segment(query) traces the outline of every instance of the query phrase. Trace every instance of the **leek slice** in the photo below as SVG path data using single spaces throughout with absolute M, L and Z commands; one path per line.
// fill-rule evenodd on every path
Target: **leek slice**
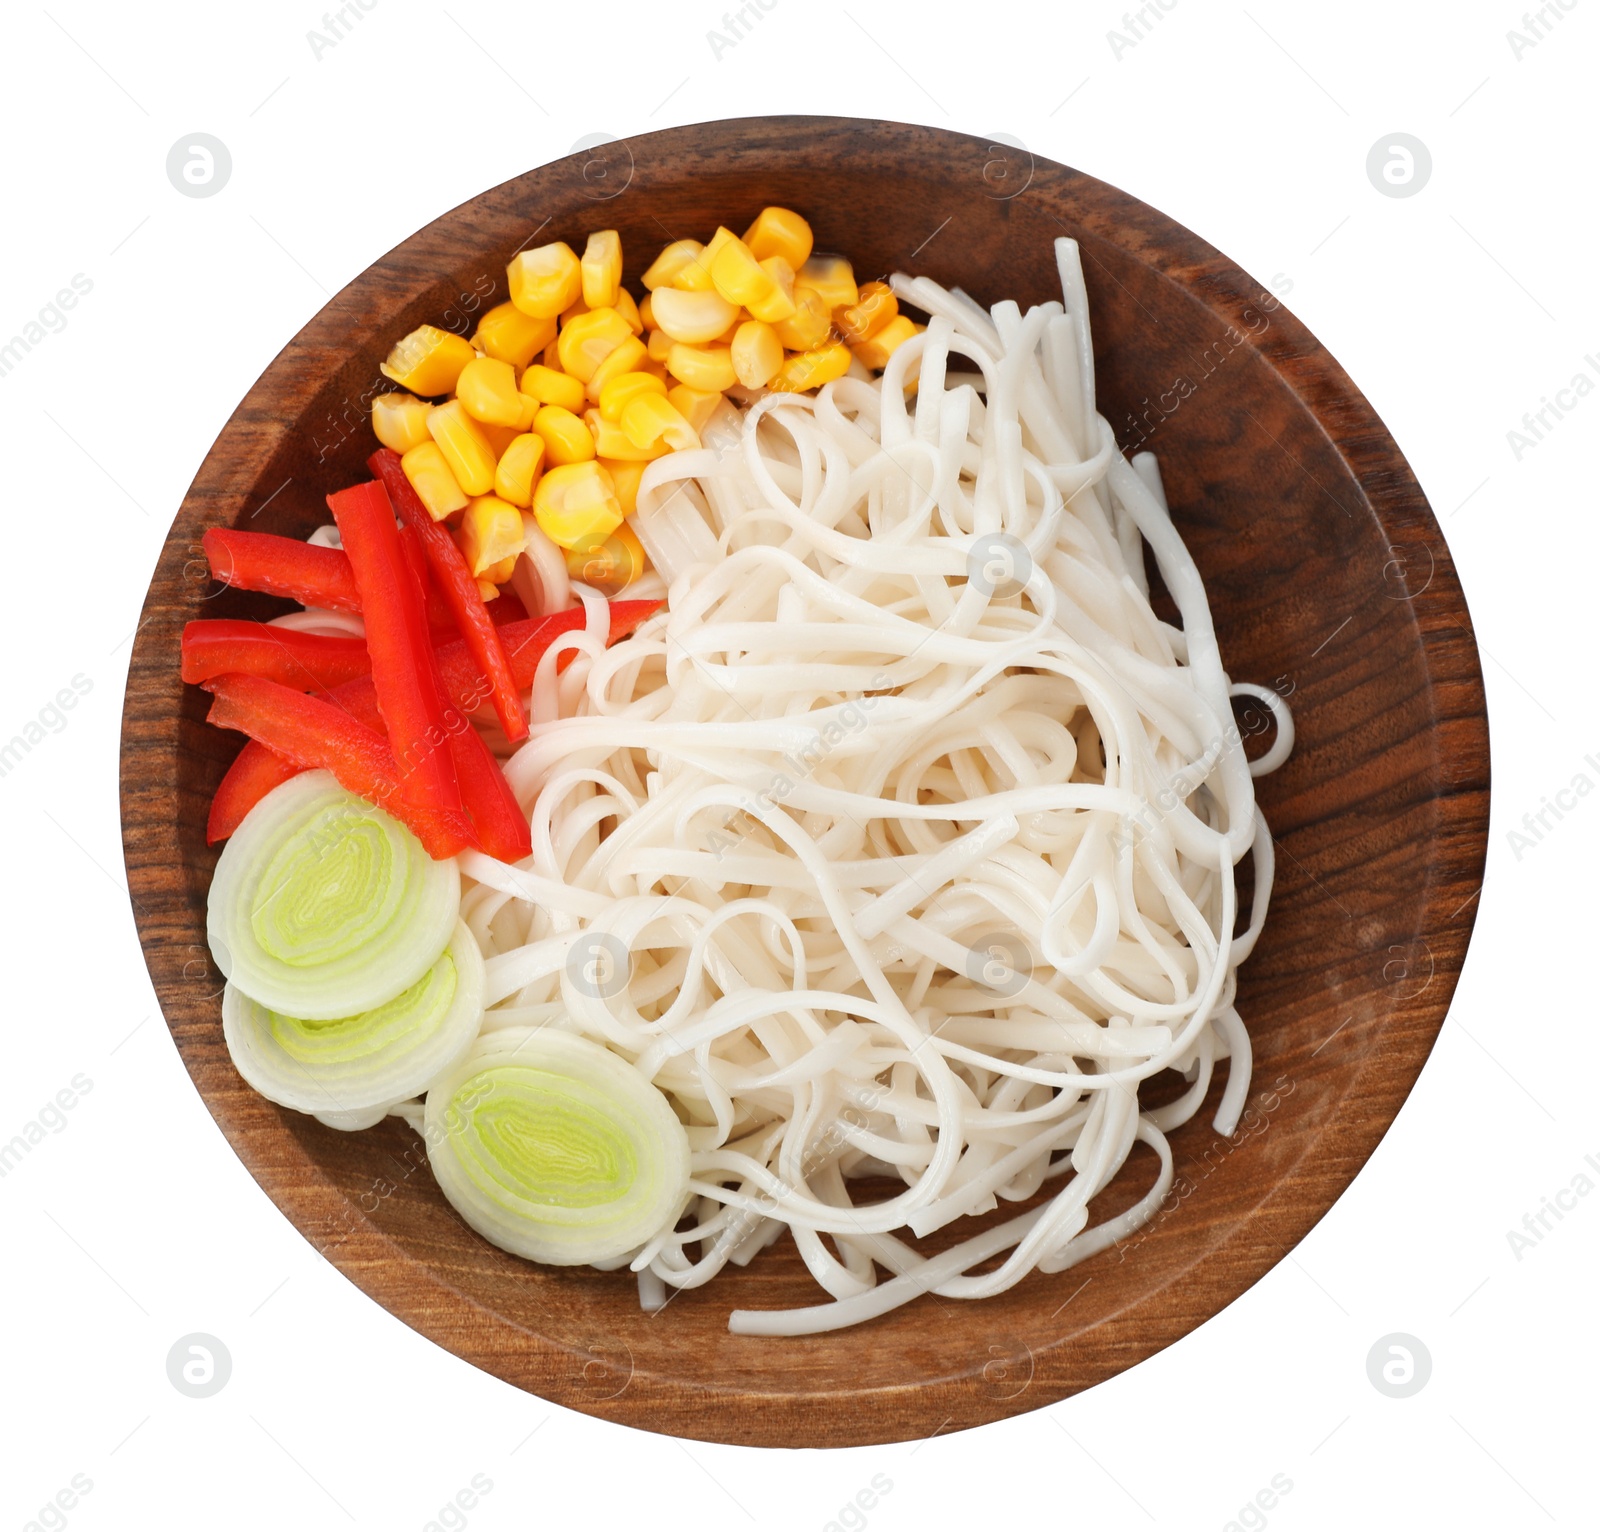
M 207 922 L 209 944 L 220 971 L 245 995 L 276 1012 L 308 1020 L 333 1020 L 372 1010 L 410 989 L 433 967 L 455 930 L 460 900 L 460 876 L 456 860 L 434 861 L 411 832 L 382 810 L 342 788 L 328 771 L 311 771 L 283 783 L 252 808 L 222 852 L 210 887 Z
M 458 920 L 450 944 L 420 980 L 395 998 L 363 1013 L 328 1021 L 286 1016 L 254 1001 L 230 982 L 223 998 L 224 1037 L 234 1064 L 245 1081 L 259 1093 L 284 1106 L 316 1116 L 330 1126 L 350 1130 L 372 1125 L 400 1102 L 415 1097 L 465 1054 L 477 1035 L 483 1016 L 484 964 L 478 944 L 466 925 Z
M 624 1059 L 593 1041 L 548 1027 L 506 1028 L 480 1036 L 467 1056 L 437 1081 L 427 1095 L 424 1130 L 432 1170 L 446 1197 L 470 1226 L 501 1249 L 550 1265 L 574 1265 L 616 1260 L 636 1250 L 677 1219 L 688 1195 L 689 1153 L 687 1134 L 663 1094 Z

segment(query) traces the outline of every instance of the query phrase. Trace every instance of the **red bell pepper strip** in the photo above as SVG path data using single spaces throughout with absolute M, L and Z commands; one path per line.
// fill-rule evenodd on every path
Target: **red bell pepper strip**
M 260 798 L 301 769 L 255 741 L 247 743 L 223 779 L 214 798 L 207 830 L 208 845 L 228 837 Z M 573 611 L 507 625 L 501 635 L 511 656 L 513 673 L 519 687 L 530 684 L 540 659 L 554 638 L 583 626 L 583 611 Z M 441 645 L 437 651 L 445 688 L 455 706 L 469 713 L 483 705 L 487 684 L 463 641 Z M 335 688 L 327 700 L 380 732 L 383 724 L 369 676 Z M 609 642 L 618 642 L 660 607 L 656 601 L 615 601 L 610 604 Z M 478 800 L 476 788 L 469 789 L 470 768 L 463 768 L 458 757 L 457 768 L 465 799 Z M 484 847 L 502 860 L 516 860 L 518 856 L 494 850 Z M 480 819 L 478 832 L 487 841 L 492 832 Z M 527 821 L 518 808 L 518 817 L 525 828 Z
M 401 791 L 407 802 L 419 808 L 459 812 L 463 804 L 445 729 L 444 700 L 435 679 L 433 652 L 424 607 L 424 594 L 406 558 L 388 497 L 380 483 L 371 482 L 346 489 L 328 497 L 360 594 L 377 701 L 400 772 Z
M 343 551 L 273 534 L 212 527 L 203 535 L 202 544 L 214 579 L 237 588 L 291 598 L 305 606 L 357 612 L 361 609 L 359 592 L 349 560 Z
M 431 516 L 405 475 L 399 455 L 385 447 L 368 458 L 368 468 L 380 479 L 407 529 L 422 550 L 461 635 L 490 684 L 490 699 L 507 740 L 516 742 L 528 737 L 527 721 L 500 637 L 489 615 L 476 580 L 449 530 Z
M 370 672 L 371 664 L 364 640 L 358 637 L 338 637 L 309 633 L 261 622 L 225 619 L 204 619 L 187 622 L 182 635 L 182 679 L 194 684 L 224 673 L 240 672 L 264 676 L 299 690 L 325 690 Z
M 299 773 L 303 768 L 263 744 L 252 739 L 247 741 L 224 776 L 211 803 L 206 830 L 206 843 L 212 845 L 231 836 L 251 809 L 272 790 Z
M 485 602 L 485 608 L 497 628 L 514 621 L 527 620 L 528 614 L 521 600 L 513 592 L 504 592 L 498 596 Z
M 302 769 L 328 768 L 343 787 L 389 812 L 411 829 L 435 859 L 449 858 L 474 843 L 471 826 L 462 812 L 420 808 L 405 801 L 401 776 L 392 750 L 382 735 L 330 701 L 296 691 L 271 680 L 243 674 L 217 676 L 203 684 L 215 697 L 207 720 L 218 727 L 240 730 Z
M 308 607 L 360 612 L 360 596 L 348 558 L 343 551 L 269 533 L 259 533 L 215 527 L 204 534 L 202 542 L 214 579 L 231 587 L 290 598 Z M 454 617 L 431 583 L 427 587 L 427 616 L 431 627 L 454 631 Z

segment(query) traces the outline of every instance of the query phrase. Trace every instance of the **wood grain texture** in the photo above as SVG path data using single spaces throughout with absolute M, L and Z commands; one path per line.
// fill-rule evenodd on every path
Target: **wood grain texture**
M 231 418 L 187 493 L 153 578 L 133 656 L 124 716 L 121 787 L 128 879 L 149 970 L 184 1063 L 231 1145 L 284 1214 L 350 1278 L 402 1320 L 459 1356 L 529 1391 L 616 1422 L 708 1440 L 790 1446 L 861 1444 L 945 1433 L 1038 1407 L 1104 1380 L 1183 1336 L 1245 1291 L 1304 1236 L 1360 1170 L 1412 1087 L 1444 1018 L 1471 930 L 1486 848 L 1489 764 L 1484 695 L 1469 617 L 1442 534 L 1397 446 L 1335 360 L 1262 286 L 1187 230 L 1114 188 L 1025 152 L 929 128 L 830 117 L 715 122 L 607 145 L 528 173 L 457 208 L 375 262 L 289 343 Z M 377 363 L 394 339 L 423 320 L 469 331 L 477 311 L 505 297 L 505 262 L 523 244 L 619 228 L 632 281 L 668 237 L 705 237 L 775 201 L 811 219 L 820 249 L 848 253 L 862 279 L 901 268 L 1024 305 L 1058 296 L 1051 239 L 1067 232 L 1081 240 L 1094 317 L 1101 406 L 1124 444 L 1158 451 L 1176 518 L 1205 576 L 1229 672 L 1292 692 L 1299 742 L 1290 763 L 1258 786 L 1278 847 L 1278 880 L 1268 925 L 1237 996 L 1258 1053 L 1249 1116 L 1231 1141 L 1209 1128 L 1218 1095 L 1173 1139 L 1181 1195 L 1127 1245 L 978 1305 L 925 1298 L 860 1330 L 788 1342 L 729 1336 L 726 1312 L 818 1301 L 790 1240 L 647 1318 L 629 1276 L 541 1269 L 494 1250 L 464 1227 L 436 1191 L 419 1144 L 398 1122 L 348 1136 L 274 1107 L 244 1086 L 227 1060 L 203 924 L 213 856 L 202 839 L 208 800 L 239 740 L 204 726 L 205 696 L 179 683 L 179 630 L 192 616 L 266 614 L 282 604 L 211 588 L 198 542 L 207 527 L 237 525 L 302 535 L 324 520 L 323 495 L 362 476 Z M 1093 1209 L 1098 1219 L 1149 1185 L 1154 1160 L 1142 1147 Z

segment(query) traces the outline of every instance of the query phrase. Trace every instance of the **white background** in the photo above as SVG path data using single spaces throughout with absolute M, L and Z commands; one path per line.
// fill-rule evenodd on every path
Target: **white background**
M 1519 857 L 1507 833 L 1600 755 L 1590 644 L 1594 609 L 1593 396 L 1517 461 L 1506 434 L 1579 371 L 1600 377 L 1595 264 L 1593 68 L 1600 4 L 1575 0 L 1547 39 L 1513 53 L 1520 3 L 1174 4 L 1117 57 L 1118 5 L 950 7 L 781 0 L 717 58 L 713 4 L 553 6 L 381 1 L 318 59 L 313 5 L 112 6 L 57 0 L 9 17 L 1 340 L 80 272 L 94 284 L 68 320 L 0 380 L 7 625 L 0 738 L 19 731 L 79 674 L 93 690 L 0 784 L 7 952 L 0 1141 L 21 1130 L 78 1073 L 93 1087 L 0 1187 L 4 1341 L 0 1485 L 5 1527 L 21 1527 L 78 1473 L 94 1486 L 65 1517 L 72 1528 L 422 1528 L 477 1473 L 493 1481 L 468 1526 L 823 1527 L 877 1473 L 893 1483 L 867 1520 L 876 1531 L 983 1523 L 1222 1529 L 1279 1473 L 1294 1487 L 1255 1522 L 1277 1528 L 1591 1525 L 1599 1195 L 1583 1199 L 1518 1259 L 1506 1234 L 1598 1157 L 1592 868 L 1600 849 L 1600 799 L 1590 797 Z M 784 111 L 882 116 L 1010 137 L 1125 188 L 1199 232 L 1263 281 L 1287 277 L 1290 304 L 1363 387 L 1412 462 L 1448 535 L 1478 626 L 1493 729 L 1495 823 L 1477 933 L 1451 1016 L 1417 1088 L 1367 1169 L 1305 1242 L 1241 1301 L 1171 1349 L 1086 1395 L 998 1426 L 920 1444 L 798 1455 L 718 1447 L 634 1433 L 556 1408 L 479 1373 L 403 1327 L 322 1261 L 251 1182 L 201 1105 L 155 1007 L 123 889 L 117 798 L 117 737 L 131 631 L 168 524 L 213 437 L 283 342 L 367 263 L 444 210 L 603 131 L 620 137 L 713 117 Z M 234 174 L 213 199 L 179 197 L 163 170 L 170 145 L 199 130 L 229 145 Z M 235 1370 L 213 1399 L 183 1398 L 164 1372 L 172 1341 L 195 1330 L 223 1338 Z M 1429 145 L 1434 176 L 1417 197 L 1381 197 L 1364 173 L 1369 147 L 1399 130 Z M 1394 1330 L 1423 1339 L 1434 1374 L 1414 1398 L 1384 1398 L 1366 1378 L 1368 1348 Z

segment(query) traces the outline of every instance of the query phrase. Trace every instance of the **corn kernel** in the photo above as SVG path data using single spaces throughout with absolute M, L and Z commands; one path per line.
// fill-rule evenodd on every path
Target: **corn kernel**
M 398 342 L 380 366 L 382 374 L 419 396 L 436 396 L 446 394 L 452 390 L 462 369 L 474 359 L 476 353 L 466 339 L 431 325 L 422 325 Z
M 468 414 L 481 423 L 514 427 L 520 419 L 522 408 L 518 393 L 516 377 L 511 363 L 482 356 L 467 364 L 459 376 L 456 385 L 456 396 Z
M 479 595 L 486 603 L 495 599 L 501 594 L 498 587 L 494 582 L 480 578 L 476 582 Z
M 624 522 L 608 536 L 601 538 L 585 538 L 580 546 L 563 550 L 569 578 L 597 589 L 608 595 L 614 595 L 645 572 L 645 552 L 635 533 Z
M 515 431 L 520 434 L 531 431 L 533 421 L 545 401 L 540 400 L 531 395 L 519 391 L 518 396 L 521 408 Z
M 555 242 L 535 249 L 520 251 L 507 267 L 511 301 L 523 313 L 533 318 L 547 318 L 559 315 L 582 293 L 582 274 L 579 259 L 565 242 Z
M 639 363 L 634 370 L 654 376 L 666 383 L 669 376 L 664 362 L 647 356 L 645 360 Z M 669 389 L 672 384 L 668 384 Z
M 586 386 L 586 398 L 591 402 L 597 402 L 602 388 L 611 379 L 631 372 L 638 364 L 648 359 L 645 345 L 634 336 L 630 335 L 595 368 Z
M 652 360 L 664 363 L 666 362 L 674 345 L 678 344 L 662 330 L 656 329 L 649 333 L 647 353 Z
M 667 398 L 687 421 L 698 436 L 723 397 L 720 392 L 698 390 L 680 383 L 667 390 Z
M 582 295 L 587 306 L 592 309 L 615 306 L 620 286 L 622 267 L 622 246 L 617 230 L 602 230 L 590 234 L 580 263 Z
M 372 405 L 372 422 L 374 434 L 383 445 L 402 455 L 416 446 L 430 440 L 426 425 L 427 417 L 434 406 L 408 393 L 394 392 L 375 396 Z
M 523 374 L 520 387 L 522 392 L 543 404 L 558 405 L 574 412 L 581 410 L 584 399 L 584 386 L 581 381 L 557 369 L 541 364 L 534 364 L 529 366 Z
M 557 371 L 561 370 L 559 358 L 559 341 L 552 341 L 541 354 L 540 360 L 542 365 L 549 369 Z
M 477 421 L 477 429 L 489 446 L 491 452 L 496 460 L 522 430 L 517 426 L 502 426 Z M 531 404 L 535 401 L 526 401 Z
M 793 269 L 798 269 L 809 258 L 813 245 L 813 235 L 809 224 L 797 214 L 785 208 L 770 206 L 763 209 L 743 235 L 743 240 L 759 261 L 775 255 L 783 257 Z
M 402 468 L 409 482 L 434 520 L 442 520 L 467 506 L 468 498 L 456 480 L 444 455 L 432 438 L 406 451 L 401 460 Z
M 665 246 L 641 278 L 642 285 L 651 292 L 672 283 L 685 266 L 697 260 L 704 248 L 699 242 L 691 239 L 675 240 Z
M 611 476 L 597 461 L 552 466 L 542 477 L 534 494 L 533 513 L 541 530 L 561 548 L 580 546 L 585 538 L 606 538 L 622 523 L 622 512 Z
M 737 383 L 729 348 L 724 346 L 697 346 L 674 341 L 667 357 L 667 368 L 673 377 L 695 389 L 710 392 L 723 392 Z
M 697 344 L 714 341 L 737 320 L 738 308 L 713 289 L 696 291 L 662 288 L 652 298 L 652 313 L 655 324 L 674 340 Z
M 711 344 L 730 346 L 742 323 L 747 322 L 751 317 L 746 310 L 741 309 L 736 311 L 736 316 L 733 322 L 719 335 L 713 338 Z
M 703 291 L 713 288 L 712 270 L 717 256 L 727 242 L 736 238 L 729 229 L 719 226 L 712 238 L 700 252 L 678 269 L 669 285 L 676 289 L 688 291 Z
M 852 358 L 849 348 L 842 343 L 832 342 L 809 351 L 790 355 L 772 381 L 772 387 L 779 391 L 803 391 L 819 387 L 844 375 L 849 368 Z
M 642 448 L 632 440 L 621 423 L 605 420 L 597 408 L 586 412 L 585 419 L 594 441 L 597 457 L 601 459 L 646 463 L 673 450 L 665 441 L 657 441 Z
M 534 432 L 544 441 L 547 462 L 553 466 L 577 464 L 595 457 L 593 439 L 583 420 L 575 413 L 561 406 L 547 405 L 541 408 L 534 422 Z
M 922 328 L 905 315 L 897 315 L 865 341 L 852 347 L 853 354 L 867 367 L 876 370 L 884 368 L 893 352 Z
M 658 328 L 654 319 L 653 304 L 653 294 L 647 293 L 644 299 L 639 302 L 636 311 L 643 329 L 652 330 Z M 635 334 L 643 332 L 637 330 Z M 621 307 L 619 303 L 619 312 Z
M 858 301 L 859 292 L 851 263 L 842 257 L 834 255 L 813 255 L 801 265 L 797 265 L 795 281 L 797 288 L 807 288 L 819 294 L 831 315 L 833 308 L 853 305 Z
M 616 496 L 625 516 L 633 514 L 637 507 L 637 497 L 640 481 L 647 465 L 646 461 L 630 461 L 617 459 L 599 458 L 599 462 L 611 475 Z
M 518 555 L 512 555 L 486 568 L 479 580 L 480 595 L 486 586 L 498 596 L 500 586 L 510 582 L 515 569 Z M 484 599 L 495 599 L 492 595 Z
M 586 384 L 602 361 L 624 341 L 634 339 L 626 322 L 613 307 L 594 309 L 576 317 L 563 327 L 558 340 L 558 354 L 563 370 Z
M 489 569 L 508 557 L 513 559 L 522 551 L 523 537 L 521 515 L 516 506 L 490 493 L 471 499 L 456 533 L 457 541 L 473 575 L 501 583 Z
M 486 494 L 492 486 L 496 459 L 491 446 L 478 424 L 467 411 L 460 399 L 453 399 L 435 409 L 428 418 L 428 429 L 461 489 L 469 496 Z
M 712 268 L 712 278 L 717 291 L 732 304 L 747 308 L 754 317 L 773 323 L 786 319 L 795 313 L 792 269 L 782 257 L 772 257 L 759 262 L 742 240 L 731 236 L 721 245 Z
M 850 345 L 859 344 L 882 329 L 898 313 L 898 305 L 894 293 L 882 282 L 870 282 L 860 286 L 858 302 L 836 309 L 833 316 L 834 323 L 844 341 Z
M 619 286 L 614 306 L 628 324 L 633 333 L 636 337 L 642 334 L 645 324 L 639 307 L 627 289 Z
M 642 393 L 629 400 L 622 410 L 620 421 L 624 431 L 635 446 L 641 449 L 651 448 L 662 442 L 674 450 L 691 450 L 700 447 L 699 438 L 687 421 L 663 394 Z
M 544 438 L 531 431 L 515 438 L 501 455 L 496 467 L 493 490 L 496 496 L 513 505 L 524 508 L 531 504 L 534 487 L 540 477 L 546 448 Z
M 556 338 L 557 326 L 551 318 L 532 318 L 507 301 L 487 311 L 480 320 L 473 341 L 474 346 L 491 358 L 509 363 L 516 368 L 523 368 L 542 350 Z
M 730 346 L 730 359 L 739 382 L 748 388 L 758 388 L 767 384 L 778 371 L 784 360 L 784 349 L 773 327 L 761 321 L 752 319 L 739 325 Z
M 615 422 L 620 420 L 622 410 L 630 399 L 642 392 L 651 392 L 666 396 L 667 390 L 664 382 L 648 374 L 637 372 L 631 372 L 609 379 L 600 391 L 598 402 L 603 420 Z
M 814 288 L 800 286 L 797 278 L 794 295 L 797 310 L 791 317 L 778 323 L 774 328 L 781 344 L 788 350 L 809 350 L 824 343 L 829 337 L 832 330 L 832 309 L 823 293 Z M 856 291 L 852 282 L 850 291 Z

